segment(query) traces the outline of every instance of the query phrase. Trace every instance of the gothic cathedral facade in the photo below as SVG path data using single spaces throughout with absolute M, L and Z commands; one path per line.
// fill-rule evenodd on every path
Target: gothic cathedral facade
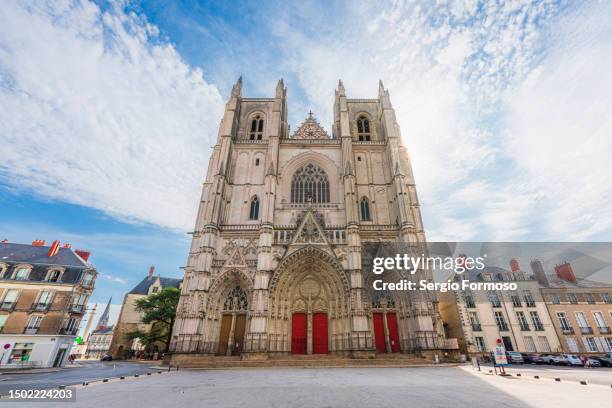
M 311 113 L 294 133 L 290 132 L 287 117 L 286 88 L 280 79 L 274 98 L 248 98 L 242 96 L 242 82 L 240 78 L 232 89 L 209 163 L 187 263 L 171 344 L 173 354 L 230 355 L 265 358 L 277 355 L 306 354 L 331 354 L 355 357 L 397 352 L 410 353 L 444 348 L 444 332 L 435 299 L 406 292 L 384 293 L 372 290 L 373 273 L 362 268 L 362 244 L 369 242 L 424 243 L 425 238 L 411 165 L 388 93 L 380 82 L 376 99 L 348 99 L 341 81 L 335 93 L 334 114 L 331 135 L 322 128 Z

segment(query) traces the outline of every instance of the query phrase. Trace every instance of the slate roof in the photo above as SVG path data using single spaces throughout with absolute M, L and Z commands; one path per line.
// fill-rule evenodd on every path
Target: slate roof
M 6 243 L 0 243 L 0 262 L 7 262 L 37 264 L 50 265 L 68 266 L 86 268 L 90 267 L 87 263 L 69 248 L 60 248 L 58 252 L 55 256 L 51 257 L 47 256 L 50 246 L 35 246 L 28 244 Z
M 47 256 L 50 246 L 35 246 L 27 244 L 7 243 L 0 243 L 0 263 L 4 263 L 8 264 L 8 269 L 2 279 L 7 279 L 12 273 L 15 267 L 21 263 L 32 265 L 32 269 L 28 277 L 27 281 L 43 281 L 50 267 L 55 266 L 59 266 L 64 268 L 64 272 L 61 279 L 62 283 L 77 283 L 80 279 L 83 271 L 94 268 L 68 248 L 60 248 L 58 253 L 52 257 Z
M 547 274 L 548 281 L 549 283 L 548 288 L 601 288 L 612 287 L 609 283 L 600 282 L 582 278 L 576 276 L 576 283 L 571 282 L 564 280 L 560 278 L 555 274 Z
M 136 294 L 147 295 L 150 287 L 159 277 L 162 288 L 172 287 L 179 288 L 182 279 L 161 277 L 157 276 L 153 276 L 149 277 L 147 276 L 130 291 L 129 294 Z

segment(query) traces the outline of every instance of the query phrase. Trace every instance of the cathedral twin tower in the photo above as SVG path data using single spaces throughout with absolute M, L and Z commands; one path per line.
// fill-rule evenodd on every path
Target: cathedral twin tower
M 389 293 L 372 290 L 373 273 L 362 265 L 362 249 L 365 242 L 421 244 L 425 239 L 410 160 L 403 144 L 388 92 L 380 82 L 377 99 L 348 99 L 341 81 L 335 93 L 334 116 L 331 136 L 322 128 L 311 113 L 294 133 L 290 134 L 287 118 L 286 88 L 280 79 L 274 98 L 248 98 L 242 96 L 242 82 L 240 78 L 231 91 L 208 167 L 187 264 L 171 344 L 173 358 L 193 358 L 193 354 L 210 355 L 240 355 L 244 358 L 265 358 L 269 356 L 297 354 L 330 354 L 369 358 L 378 353 L 406 352 L 410 353 L 443 348 L 444 334 L 435 299 L 406 292 Z

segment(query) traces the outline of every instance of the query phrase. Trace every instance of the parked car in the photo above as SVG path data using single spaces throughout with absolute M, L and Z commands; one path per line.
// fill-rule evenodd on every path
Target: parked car
M 551 364 L 560 365 L 568 365 L 567 359 L 563 355 L 549 354 L 544 354 L 546 355 L 542 355 L 542 357 L 545 363 L 551 365 Z
M 523 364 L 524 360 L 522 354 L 518 352 L 512 351 L 506 351 L 506 356 L 509 364 Z
M 523 359 L 525 363 L 530 364 L 544 364 L 545 362 L 542 356 L 538 354 L 534 353 L 522 353 Z
M 598 361 L 601 367 L 612 367 L 612 362 L 604 357 L 590 357 L 590 358 Z
M 598 358 L 594 357 L 588 357 L 587 360 L 587 365 L 591 366 L 592 367 L 601 367 L 602 365 Z
M 113 361 L 112 356 L 107 354 L 108 355 L 104 355 L 100 360 L 101 361 Z
M 602 363 L 603 366 L 612 366 L 612 353 L 608 353 L 603 356 L 598 358 Z
M 573 366 L 582 366 L 584 365 L 581 359 L 577 356 L 570 354 L 564 354 L 563 357 L 564 357 L 566 361 L 566 365 Z

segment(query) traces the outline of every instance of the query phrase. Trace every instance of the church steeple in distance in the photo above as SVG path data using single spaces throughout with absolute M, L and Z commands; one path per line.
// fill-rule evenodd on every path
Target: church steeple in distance
M 112 296 L 111 296 L 103 312 L 98 321 L 97 328 L 97 330 L 101 330 L 107 328 L 108 326 L 109 315 L 109 311 L 112 300 Z

